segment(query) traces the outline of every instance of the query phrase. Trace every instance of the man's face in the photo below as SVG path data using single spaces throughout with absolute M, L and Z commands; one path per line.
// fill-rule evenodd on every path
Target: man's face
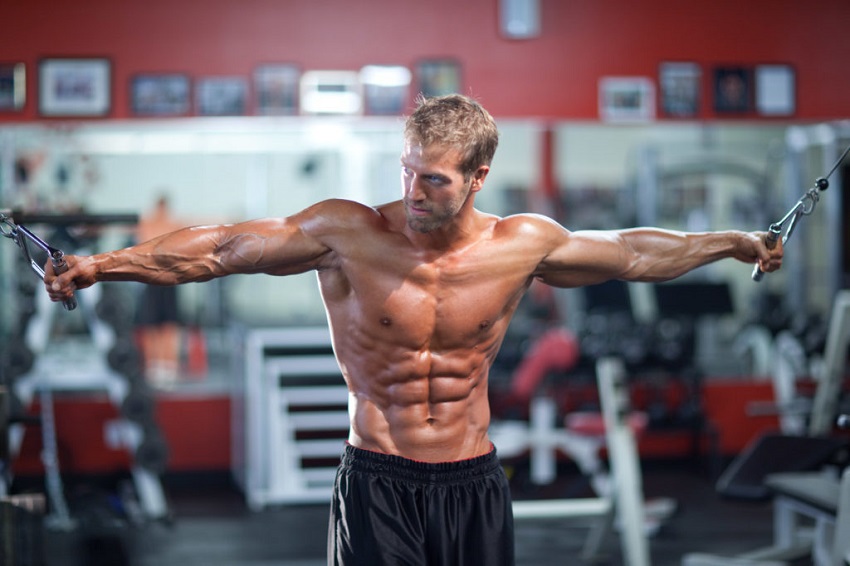
M 484 175 L 475 175 L 466 182 L 460 169 L 461 154 L 458 150 L 441 146 L 423 147 L 418 143 L 407 141 L 401 156 L 401 176 L 403 191 L 403 199 L 408 224 L 412 230 L 422 233 L 427 233 L 445 225 L 455 218 L 468 199 L 471 192 L 479 190 Z

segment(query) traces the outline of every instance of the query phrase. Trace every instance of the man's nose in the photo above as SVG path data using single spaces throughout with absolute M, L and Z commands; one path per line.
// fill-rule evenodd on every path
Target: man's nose
M 421 200 L 425 198 L 425 193 L 422 189 L 422 185 L 421 181 L 417 175 L 412 175 L 408 181 L 406 189 L 407 197 L 412 200 Z

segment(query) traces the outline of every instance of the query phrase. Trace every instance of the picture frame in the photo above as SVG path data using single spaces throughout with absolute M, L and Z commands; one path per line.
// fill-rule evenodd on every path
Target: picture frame
M 273 116 L 297 115 L 299 111 L 299 89 L 301 70 L 296 64 L 280 63 L 259 65 L 255 70 L 253 78 L 255 105 L 256 113 L 260 115 Z
M 186 115 L 190 112 L 191 106 L 190 92 L 191 88 L 188 75 L 176 73 L 169 74 L 139 74 L 132 77 L 130 92 L 132 113 L 138 116 L 177 116 Z
M 229 76 L 221 76 L 217 77 L 206 77 L 196 80 L 196 97 L 197 113 L 202 116 L 238 116 L 245 115 L 247 107 L 248 84 L 247 80 L 241 77 Z
M 300 82 L 300 110 L 302 115 L 343 115 L 352 116 L 362 114 L 363 108 L 362 91 L 358 71 L 344 70 L 308 70 L 302 76 Z
M 24 63 L 0 63 L 0 111 L 18 111 L 23 108 L 26 100 L 26 67 Z
M 111 108 L 111 62 L 105 58 L 47 58 L 39 62 L 39 113 L 46 117 L 100 117 L 108 115 Z
M 662 62 L 659 69 L 660 109 L 663 116 L 678 118 L 692 118 L 698 115 L 700 107 L 701 75 L 701 67 L 697 63 L 689 62 Z
M 457 93 L 461 92 L 461 65 L 454 59 L 426 59 L 416 63 L 416 79 L 418 92 L 425 97 L 431 97 Z
M 367 115 L 400 115 L 404 112 L 409 99 L 409 92 L 412 79 L 412 73 L 406 66 L 394 65 L 367 65 L 360 69 L 359 78 L 363 90 L 364 104 L 364 110 Z
M 631 123 L 641 123 L 650 121 L 655 118 L 655 84 L 649 77 L 602 77 L 599 82 L 599 114 L 601 119 L 606 122 Z
M 499 30 L 502 37 L 509 40 L 526 40 L 540 37 L 542 24 L 540 0 L 498 0 Z
M 753 90 L 752 85 L 752 73 L 750 68 L 736 66 L 714 68 L 714 80 L 713 84 L 714 100 L 714 111 L 721 114 L 747 113 L 752 111 Z
M 763 116 L 793 116 L 796 111 L 796 73 L 791 65 L 779 64 L 756 65 L 754 78 L 755 86 L 755 101 L 756 111 Z

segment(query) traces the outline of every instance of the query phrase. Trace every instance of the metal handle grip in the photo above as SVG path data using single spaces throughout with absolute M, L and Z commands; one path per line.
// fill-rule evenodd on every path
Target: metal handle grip
M 69 269 L 64 258 L 64 253 L 57 251 L 52 254 L 50 259 L 55 273 L 60 274 L 65 272 Z M 64 308 L 68 311 L 73 311 L 77 306 L 77 300 L 72 296 L 72 297 L 62 302 Z
M 772 249 L 776 246 L 781 234 L 781 225 L 772 224 L 769 228 L 765 241 L 765 244 L 768 249 Z M 758 263 L 756 263 L 753 269 L 752 276 L 753 281 L 760 282 L 765 274 L 759 267 Z

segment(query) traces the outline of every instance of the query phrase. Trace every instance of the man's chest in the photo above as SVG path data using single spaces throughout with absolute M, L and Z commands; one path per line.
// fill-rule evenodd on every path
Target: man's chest
M 414 345 L 449 345 L 474 343 L 505 325 L 515 309 L 530 280 L 527 271 L 507 268 L 498 261 L 473 261 L 401 262 L 388 257 L 385 262 L 375 262 L 368 269 L 363 261 L 335 273 L 325 273 L 320 276 L 327 307 L 332 318 L 345 318 L 360 328 L 368 328 L 390 340 L 397 340 Z

